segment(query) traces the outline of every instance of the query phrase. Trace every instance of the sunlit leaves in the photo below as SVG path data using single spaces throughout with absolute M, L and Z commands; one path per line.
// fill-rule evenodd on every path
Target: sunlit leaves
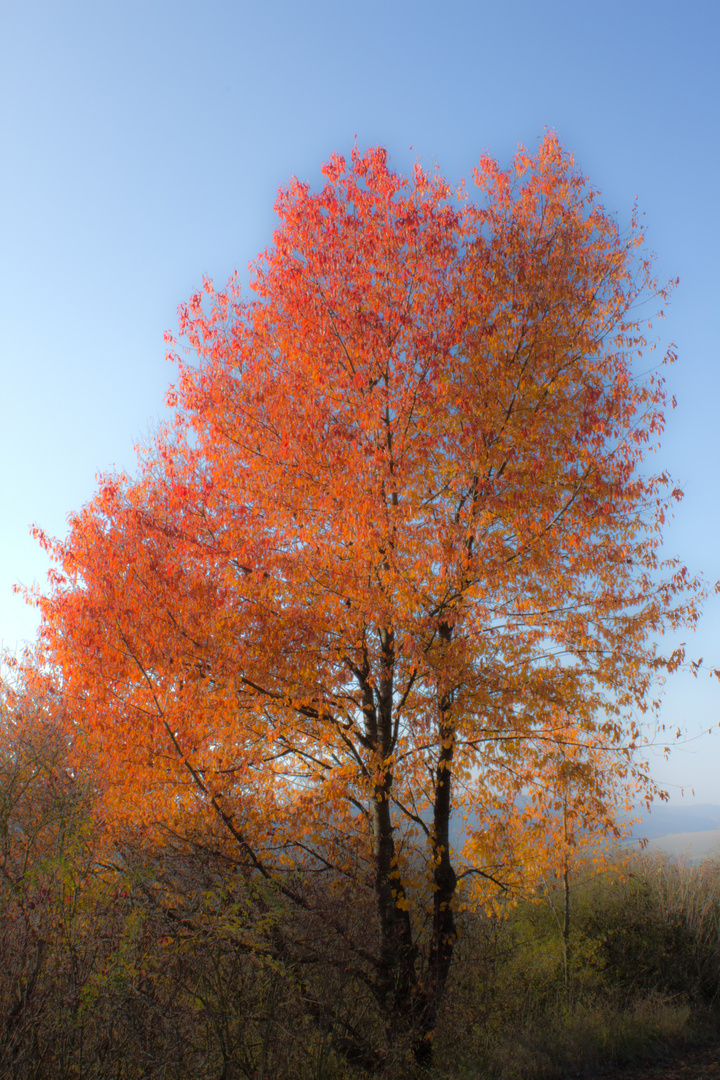
M 659 376 L 637 377 L 633 360 L 646 341 L 634 311 L 639 298 L 667 299 L 652 279 L 636 221 L 623 234 L 552 135 L 547 135 L 534 156 L 522 150 L 508 173 L 483 157 L 469 188 L 456 195 L 436 172 L 392 173 L 382 149 L 331 158 L 319 193 L 295 179 L 278 197 L 279 230 L 253 268 L 249 300 L 234 277 L 220 293 L 210 281 L 180 311 L 180 341 L 171 345 L 178 375 L 168 397 L 177 419 L 143 452 L 138 479 L 106 478 L 93 502 L 72 519 L 69 539 L 52 547 L 61 573 L 42 605 L 47 656 L 59 667 L 86 744 L 104 768 L 106 816 L 181 827 L 195 815 L 216 816 L 253 871 L 290 893 L 286 873 L 303 868 L 375 889 L 387 987 L 398 964 L 415 965 L 411 905 L 430 905 L 429 961 L 439 993 L 452 951 L 455 868 L 482 869 L 493 889 L 540 877 L 563 806 L 572 798 L 579 828 L 611 834 L 621 794 L 645 778 L 634 757 L 639 734 L 633 719 L 664 666 L 653 643 L 664 627 L 694 619 L 698 587 L 680 567 L 659 562 L 660 527 L 676 493 L 666 476 L 645 477 L 641 460 L 663 430 L 664 390 Z M 451 853 L 449 820 L 458 806 L 472 816 L 466 863 Z

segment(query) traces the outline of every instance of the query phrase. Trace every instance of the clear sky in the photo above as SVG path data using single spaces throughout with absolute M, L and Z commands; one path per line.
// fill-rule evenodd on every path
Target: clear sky
M 63 536 L 68 513 L 92 497 L 97 471 L 134 467 L 133 445 L 157 423 L 172 370 L 164 360 L 163 331 L 176 327 L 176 309 L 208 276 L 221 284 L 236 267 L 247 281 L 247 265 L 271 240 L 275 191 L 293 175 L 318 186 L 321 164 L 334 151 L 383 144 L 396 168 L 405 172 L 417 157 L 455 182 L 468 173 L 484 149 L 508 165 L 520 141 L 533 150 L 545 127 L 553 128 L 623 224 L 636 198 L 645 217 L 659 277 L 682 279 L 660 333 L 678 345 L 679 361 L 667 379 L 678 400 L 656 466 L 669 468 L 687 495 L 668 531 L 667 547 L 712 584 L 720 577 L 719 266 L 720 6 L 713 0 L 613 0 L 592 4 L 582 0 L 462 0 L 266 1 L 226 0 L 24 0 L 3 6 L 0 29 L 0 642 L 13 650 L 36 633 L 37 615 L 12 594 L 12 583 L 44 582 L 48 563 L 28 532 L 32 522 Z M 694 787 L 697 801 L 720 802 L 720 730 L 655 761 L 656 777 L 678 789 Z M 680 676 L 667 690 L 662 720 L 696 731 L 720 723 L 720 684 Z M 712 600 L 689 649 L 720 667 L 720 601 Z

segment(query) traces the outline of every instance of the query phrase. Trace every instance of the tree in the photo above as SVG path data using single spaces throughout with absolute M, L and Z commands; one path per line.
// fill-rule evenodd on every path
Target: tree
M 295 179 L 277 198 L 280 229 L 253 269 L 254 299 L 243 300 L 236 277 L 220 292 L 210 282 L 180 310 L 181 337 L 198 366 L 172 348 L 179 375 L 168 397 L 177 417 L 143 453 L 139 478 L 104 476 L 96 498 L 72 519 L 66 541 L 43 540 L 60 564 L 50 596 L 41 598 L 45 652 L 62 676 L 84 747 L 105 774 L 102 804 L 109 822 L 133 819 L 179 832 L 204 815 L 215 816 L 248 880 L 262 881 L 343 947 L 332 958 L 378 1006 L 390 1039 L 411 1042 L 417 1062 L 426 1062 L 456 940 L 455 912 L 463 886 L 479 878 L 497 888 L 535 872 L 511 838 L 528 813 L 517 810 L 517 796 L 550 785 L 565 746 L 571 750 L 575 783 L 591 788 L 586 821 L 608 830 L 618 789 L 649 780 L 635 756 L 640 740 L 636 717 L 650 705 L 652 682 L 678 658 L 662 659 L 654 643 L 663 630 L 695 619 L 699 588 L 679 565 L 659 560 L 661 529 L 669 505 L 680 496 L 667 477 L 642 474 L 642 457 L 663 430 L 663 379 L 635 376 L 631 360 L 647 344 L 634 308 L 640 298 L 667 298 L 653 281 L 637 221 L 624 236 L 553 135 L 547 134 L 534 158 L 522 150 L 507 173 L 485 156 L 473 177 L 481 203 L 417 166 L 410 180 L 389 171 L 384 150 L 330 158 L 319 194 Z M 369 1032 L 339 1020 L 325 1003 L 322 1021 L 347 1057 L 381 1067 Z M 374 898 L 378 944 L 362 939 L 331 895 Z M 450 846 L 451 815 L 473 814 L 467 861 Z M 331 882 L 322 903 L 309 881 Z

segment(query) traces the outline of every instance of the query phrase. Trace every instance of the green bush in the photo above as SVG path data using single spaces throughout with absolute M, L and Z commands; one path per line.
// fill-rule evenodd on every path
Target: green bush
M 566 942 L 562 934 L 562 894 L 553 890 L 511 909 L 504 920 L 465 913 L 457 963 L 437 1042 L 438 1076 L 504 1080 L 536 1080 L 589 1073 L 602 1066 L 637 1061 L 706 1037 L 717 1028 L 718 983 L 720 976 L 720 867 L 712 862 L 696 867 L 671 859 L 644 856 L 633 860 L 627 868 L 573 886 L 571 930 Z

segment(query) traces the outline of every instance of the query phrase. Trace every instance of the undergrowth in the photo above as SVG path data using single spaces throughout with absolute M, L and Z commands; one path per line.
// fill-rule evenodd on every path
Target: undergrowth
M 468 1080 L 549 1080 L 569 1075 L 587 1075 L 612 1065 L 633 1063 L 709 1039 L 717 1032 L 720 985 L 720 864 L 709 861 L 697 866 L 661 856 L 640 856 L 606 874 L 576 885 L 571 894 L 571 931 L 564 942 L 558 913 L 563 901 L 560 891 L 549 891 L 513 908 L 505 919 L 465 914 L 453 984 L 449 990 L 436 1048 L 437 1076 Z

